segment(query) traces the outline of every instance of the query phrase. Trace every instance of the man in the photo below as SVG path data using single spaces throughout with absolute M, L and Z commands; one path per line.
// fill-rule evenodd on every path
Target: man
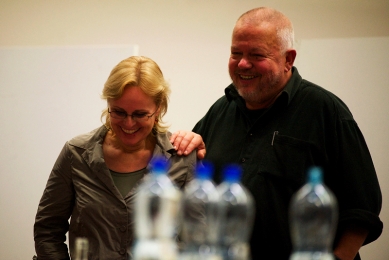
M 334 254 L 339 259 L 360 259 L 358 251 L 361 246 L 377 239 L 382 231 L 382 223 L 378 217 L 381 207 L 381 192 L 371 157 L 363 136 L 346 105 L 336 96 L 322 88 L 301 78 L 293 64 L 297 53 L 293 48 L 293 27 L 288 18 L 278 11 L 268 8 L 257 8 L 247 12 L 239 18 L 233 30 L 229 70 L 233 83 L 225 89 L 225 95 L 215 102 L 204 117 L 196 125 L 193 131 L 201 135 L 207 147 L 205 158 L 215 164 L 215 182 L 220 183 L 222 167 L 230 163 L 239 163 L 243 169 L 242 183 L 250 190 L 256 200 L 256 217 L 250 242 L 252 259 L 288 259 L 292 249 L 291 239 L 289 234 L 288 209 L 291 196 L 305 183 L 305 174 L 311 166 L 320 166 L 324 172 L 324 182 L 336 195 L 339 207 L 339 221 L 334 246 Z M 194 134 L 182 132 L 174 135 L 171 140 L 181 153 L 191 138 L 195 138 L 203 156 L 205 152 L 203 145 Z M 192 142 L 188 148 L 189 152 L 196 141 Z

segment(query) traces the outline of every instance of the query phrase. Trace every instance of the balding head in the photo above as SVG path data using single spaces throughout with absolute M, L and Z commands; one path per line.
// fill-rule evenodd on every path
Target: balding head
M 293 26 L 290 20 L 282 13 L 274 9 L 266 7 L 260 7 L 248 11 L 240 16 L 237 21 L 235 27 L 243 25 L 248 24 L 252 26 L 273 27 L 279 39 L 280 47 L 281 52 L 284 52 L 288 49 L 292 49 L 294 41 L 294 33 Z

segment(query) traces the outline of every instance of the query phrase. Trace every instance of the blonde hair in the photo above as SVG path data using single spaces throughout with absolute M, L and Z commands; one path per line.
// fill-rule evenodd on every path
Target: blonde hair
M 125 88 L 128 87 L 139 87 L 144 93 L 152 98 L 160 111 L 157 116 L 153 129 L 153 132 L 162 133 L 167 132 L 168 126 L 164 125 L 162 118 L 167 112 L 169 96 L 171 91 L 169 85 L 164 78 L 162 72 L 156 62 L 149 58 L 142 56 L 132 56 L 123 60 L 113 68 L 104 86 L 102 93 L 101 98 L 108 101 L 117 99 L 121 97 Z M 108 107 L 102 111 L 101 120 L 105 119 L 104 125 L 109 129 L 111 128 L 110 119 L 108 115 Z

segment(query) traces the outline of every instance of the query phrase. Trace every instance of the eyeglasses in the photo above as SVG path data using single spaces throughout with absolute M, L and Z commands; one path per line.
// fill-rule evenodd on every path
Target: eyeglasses
M 157 112 L 158 108 L 157 109 L 154 113 L 153 113 L 150 115 L 147 113 L 140 112 L 136 112 L 131 114 L 129 114 L 125 111 L 114 110 L 110 111 L 108 108 L 108 112 L 112 118 L 121 120 L 125 120 L 127 117 L 131 117 L 132 120 L 138 122 L 145 122 Z

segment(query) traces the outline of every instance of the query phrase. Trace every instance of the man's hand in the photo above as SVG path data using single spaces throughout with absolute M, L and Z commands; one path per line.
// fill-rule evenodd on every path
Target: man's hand
M 364 228 L 356 226 L 351 226 L 347 228 L 347 229 L 343 231 L 337 246 L 336 246 L 334 250 L 334 254 L 338 259 L 345 260 L 353 260 L 361 247 L 363 244 L 368 234 L 368 230 Z
M 177 154 L 180 155 L 187 155 L 193 151 L 195 149 L 197 149 L 197 157 L 199 160 L 204 159 L 206 152 L 205 144 L 201 136 L 193 132 L 185 131 L 181 130 L 172 134 L 170 141 L 175 149 L 177 150 Z

